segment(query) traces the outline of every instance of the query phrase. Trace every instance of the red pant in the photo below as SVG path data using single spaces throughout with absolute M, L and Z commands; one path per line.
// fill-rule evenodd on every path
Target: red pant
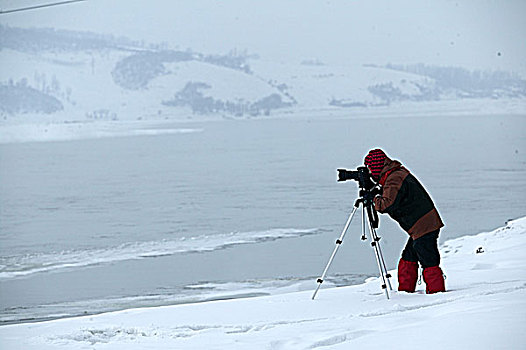
M 418 262 L 413 262 L 400 259 L 398 267 L 398 280 L 399 284 L 398 291 L 415 292 L 418 275 Z M 424 280 L 426 284 L 426 293 L 431 294 L 439 292 L 445 292 L 445 283 L 442 270 L 439 266 L 425 267 L 423 273 Z

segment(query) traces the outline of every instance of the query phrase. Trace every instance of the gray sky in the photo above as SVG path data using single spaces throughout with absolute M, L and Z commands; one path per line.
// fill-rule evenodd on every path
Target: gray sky
M 481 0 L 436 1 L 424 0 L 328 0 L 324 1 L 304 0 L 291 1 L 281 0 L 250 1 L 246 0 L 199 0 L 183 1 L 153 0 L 89 0 L 81 3 L 0 16 L 0 23 L 14 26 L 53 27 L 121 35 L 151 43 L 168 42 L 173 47 L 188 48 L 207 53 L 223 53 L 235 49 L 256 53 L 266 59 L 295 62 L 316 58 L 331 64 L 366 63 L 421 63 L 511 70 L 519 72 L 526 77 L 526 1 L 520 0 L 501 1 Z M 2 9 L 45 2 L 25 0 L 1 0 Z

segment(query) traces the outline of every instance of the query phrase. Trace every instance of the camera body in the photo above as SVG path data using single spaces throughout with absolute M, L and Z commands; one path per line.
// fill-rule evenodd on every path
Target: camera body
M 358 169 L 353 171 L 351 170 L 341 169 L 337 169 L 338 173 L 338 181 L 340 182 L 349 180 L 353 180 L 358 182 L 360 188 L 364 190 L 369 191 L 373 189 L 376 185 L 372 178 L 372 177 L 368 168 L 364 166 L 356 168 Z

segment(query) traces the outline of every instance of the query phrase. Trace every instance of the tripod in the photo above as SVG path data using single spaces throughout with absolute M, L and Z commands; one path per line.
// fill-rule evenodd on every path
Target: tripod
M 360 197 L 355 202 L 354 207 L 350 215 L 340 236 L 336 241 L 336 245 L 328 262 L 320 278 L 317 279 L 318 285 L 311 299 L 314 300 L 322 284 L 330 266 L 337 252 L 343 241 L 345 235 L 358 208 L 362 205 L 362 233 L 361 240 L 367 240 L 365 226 L 367 221 L 369 229 L 369 233 L 372 240 L 371 244 L 374 249 L 377 263 L 382 281 L 382 287 L 385 291 L 387 299 L 389 299 L 389 293 L 387 287 L 388 286 L 390 291 L 392 288 L 389 278 L 392 276 L 388 273 L 379 242 L 381 238 L 377 236 L 376 229 L 378 226 L 378 217 L 373 202 L 371 192 L 363 189 L 360 192 Z M 366 218 L 365 213 L 366 209 L 368 214 Z

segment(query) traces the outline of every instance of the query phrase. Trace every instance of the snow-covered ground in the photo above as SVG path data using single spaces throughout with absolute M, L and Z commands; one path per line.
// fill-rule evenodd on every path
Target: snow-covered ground
M 386 299 L 377 278 L 372 278 L 364 284 L 337 288 L 322 288 L 316 300 L 311 300 L 312 291 L 292 293 L 272 296 L 132 310 L 31 324 L 20 324 L 0 327 L 0 347 L 7 350 L 18 349 L 273 349 L 404 349 L 410 346 L 420 346 L 429 349 L 523 349 L 526 342 L 524 327 L 526 319 L 526 278 L 524 252 L 526 248 L 526 217 L 508 222 L 506 226 L 493 231 L 446 241 L 441 248 L 448 292 L 434 295 L 425 295 L 423 285 L 419 285 L 415 294 L 392 292 L 390 301 Z

